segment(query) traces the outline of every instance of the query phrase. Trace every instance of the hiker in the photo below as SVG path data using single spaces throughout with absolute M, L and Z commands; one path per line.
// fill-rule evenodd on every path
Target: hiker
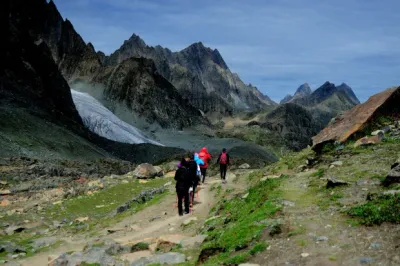
M 211 156 L 208 152 L 206 147 L 203 147 L 200 152 L 199 154 L 199 158 L 205 163 L 202 165 L 200 165 L 200 167 L 202 178 L 202 183 L 204 184 L 209 161 L 213 158 Z
M 191 185 L 191 180 L 188 179 L 188 171 L 187 164 L 188 164 L 185 158 L 183 158 L 178 166 L 179 167 L 175 174 L 176 185 L 176 189 L 178 200 L 178 211 L 180 216 L 183 216 L 182 200 L 184 199 L 185 210 L 185 214 L 189 214 L 189 188 Z
M 195 192 L 196 194 L 196 189 L 200 181 L 200 177 L 198 173 L 198 167 L 199 167 L 198 163 L 202 163 L 202 160 L 201 160 L 192 153 L 189 157 L 189 160 L 187 165 L 188 171 L 188 177 L 191 181 L 192 188 L 191 203 L 190 205 L 193 206 L 194 202 Z
M 223 148 L 222 152 L 219 156 L 217 161 L 217 165 L 219 162 L 220 168 L 220 172 L 222 183 L 226 183 L 226 176 L 227 168 L 230 163 L 230 159 L 226 149 L 227 148 Z

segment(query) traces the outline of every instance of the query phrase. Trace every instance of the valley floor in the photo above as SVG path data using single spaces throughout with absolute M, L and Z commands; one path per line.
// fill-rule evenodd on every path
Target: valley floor
M 399 193 L 400 186 L 396 184 L 386 188 L 379 185 L 400 153 L 399 141 L 389 141 L 375 146 L 354 148 L 349 145 L 337 151 L 330 151 L 317 158 L 314 164 L 305 165 L 305 161 L 315 156 L 309 149 L 283 158 L 278 162 L 263 169 L 238 169 L 230 171 L 227 184 L 223 184 L 215 174 L 201 189 L 192 213 L 179 218 L 175 207 L 176 197 L 172 180 L 173 172 L 168 173 L 164 178 L 146 181 L 133 179 L 128 175 L 103 177 L 106 187 L 87 194 L 63 200 L 50 199 L 50 206 L 44 203 L 36 204 L 30 209 L 27 203 L 10 197 L 8 207 L 3 199 L 1 208 L 2 224 L 5 232 L 10 232 L 10 228 L 15 228 L 13 234 L 3 236 L 0 245 L 7 245 L 7 240 L 25 249 L 26 256 L 13 259 L 5 253 L 0 253 L 0 260 L 7 260 L 6 265 L 45 265 L 63 253 L 70 254 L 74 251 L 82 251 L 79 258 L 91 257 L 88 265 L 104 265 L 111 257 L 116 265 L 149 265 L 160 260 L 183 262 L 176 265 L 239 265 L 246 262 L 261 265 L 400 265 L 400 238 L 399 201 L 394 201 L 388 218 L 378 211 L 385 208 L 384 202 L 375 202 L 377 209 L 373 209 L 382 221 L 378 223 L 369 211 L 359 212 L 357 217 L 348 215 L 354 207 L 365 206 L 367 196 L 392 191 Z M 141 204 L 136 204 L 121 214 L 115 214 L 113 210 L 142 191 L 160 187 L 166 188 L 166 192 L 158 194 Z M 331 188 L 326 188 L 327 181 L 330 177 L 349 184 Z M 105 255 L 103 247 L 109 249 L 116 246 L 120 248 L 111 256 Z M 18 226 L 25 229 L 21 232 L 17 231 Z M 27 209 L 18 211 L 18 207 Z

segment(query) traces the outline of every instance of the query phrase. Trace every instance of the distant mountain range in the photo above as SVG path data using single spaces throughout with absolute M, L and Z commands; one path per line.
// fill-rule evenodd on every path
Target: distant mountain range
M 300 150 L 311 144 L 311 138 L 321 130 L 329 123 L 331 119 L 360 103 L 353 91 L 347 84 L 343 83 L 337 86 L 327 81 L 314 92 L 307 83 L 300 86 L 296 91 L 294 95 L 288 95 L 280 102 L 280 106 L 270 113 L 263 117 L 260 122 L 261 126 L 278 133 L 282 138 L 288 147 L 294 150 Z

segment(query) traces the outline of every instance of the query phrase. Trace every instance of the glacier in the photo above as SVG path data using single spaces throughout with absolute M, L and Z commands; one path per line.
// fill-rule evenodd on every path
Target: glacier
M 120 119 L 93 97 L 88 94 L 71 89 L 73 101 L 84 124 L 89 130 L 101 136 L 114 141 L 132 144 L 149 143 L 161 146 L 163 146 L 162 144 L 146 137 L 135 127 L 125 122 Z

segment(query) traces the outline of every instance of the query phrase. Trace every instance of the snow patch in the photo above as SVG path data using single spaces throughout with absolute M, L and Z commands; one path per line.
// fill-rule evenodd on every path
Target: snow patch
M 88 94 L 76 91 L 71 88 L 71 92 L 74 103 L 82 119 L 84 124 L 88 129 L 97 134 L 108 139 L 124 143 L 134 144 L 147 143 L 163 146 L 162 144 L 147 138 L 135 127 L 121 120 L 94 98 Z

